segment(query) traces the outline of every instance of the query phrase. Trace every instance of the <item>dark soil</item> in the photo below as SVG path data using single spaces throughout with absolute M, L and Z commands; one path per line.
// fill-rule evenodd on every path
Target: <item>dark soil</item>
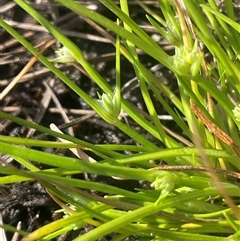
M 48 127 L 51 122 L 60 127 L 65 123 L 93 113 L 89 106 L 54 75 L 47 71 L 41 63 L 37 62 L 4 98 L 1 102 L 1 110 Z M 114 46 L 81 17 L 49 1 L 43 1 L 39 4 L 31 3 L 35 8 L 62 30 L 67 30 L 66 35 L 79 46 L 105 79 L 114 87 L 115 83 L 115 65 Z M 15 227 L 20 221 L 22 230 L 31 232 L 51 221 L 60 218 L 54 211 L 60 208 L 51 198 L 40 184 L 35 182 L 10 185 L 1 185 L 0 190 L 0 210 L 5 224 L 9 224 Z M 61 130 L 83 140 L 96 144 L 117 143 L 133 144 L 134 142 L 131 138 L 114 127 L 104 122 L 98 116 L 94 115 L 74 124 L 69 124 L 70 127 Z M 2 92 L 20 72 L 33 56 L 29 53 L 4 30 L 0 28 L 0 47 L 1 51 L 0 70 L 0 91 Z M 2 17 L 10 22 L 19 33 L 24 36 L 35 46 L 39 49 L 51 40 L 51 36 L 38 28 L 38 23 L 19 7 L 14 4 L 2 12 Z M 124 97 L 129 101 L 144 111 L 146 110 L 141 94 L 137 86 L 134 71 L 131 65 L 126 59 L 122 58 L 121 66 L 122 70 L 121 74 Z M 73 64 L 58 65 L 76 84 L 93 98 L 97 98 L 97 92 L 102 93 L 101 89 Z M 53 141 L 52 137 L 40 135 L 41 133 L 32 131 L 27 128 L 0 118 L 0 134 L 20 137 L 37 138 L 42 138 Z M 145 12 L 133 2 L 130 6 L 130 11 L 134 20 L 140 25 L 166 49 L 170 54 L 173 50 L 148 23 L 145 17 Z M 137 187 L 143 187 L 141 182 L 118 181 L 110 178 L 89 175 L 88 179 L 110 184 L 132 190 Z M 165 67 L 160 67 L 155 73 L 158 77 L 164 76 L 164 80 L 172 89 L 176 89 L 176 83 L 172 75 Z M 97 1 L 81 1 L 89 7 L 96 6 L 98 12 L 115 21 L 116 17 Z M 51 88 L 67 115 L 68 120 L 64 119 L 62 111 L 51 98 L 48 103 L 44 97 L 48 94 L 47 85 Z M 60 237 L 56 240 L 70 240 L 91 229 L 89 225 L 83 230 L 77 230 Z M 1 165 L 10 165 L 20 169 L 24 168 L 13 159 L 2 154 L 1 159 Z M 149 68 L 158 64 L 155 60 L 141 53 L 140 59 L 143 64 Z M 139 127 L 136 123 L 129 119 L 129 124 L 140 133 L 155 142 L 156 140 Z M 57 42 L 43 54 L 50 58 L 55 57 L 54 51 L 61 46 Z M 167 112 L 156 102 L 156 107 L 159 115 L 163 115 Z M 150 3 L 149 7 L 161 15 L 157 6 Z M 8 240 L 11 240 L 12 233 L 8 232 Z M 108 240 L 113 237 L 104 237 L 101 241 Z M 7 6 L 8 1 L 2 1 L 3 6 Z M 163 121 L 166 125 L 170 125 L 168 121 Z M 130 88 L 125 86 L 131 82 Z M 133 236 L 126 240 L 134 240 Z M 44 151 L 52 151 L 50 148 Z M 70 155 L 67 151 L 66 155 Z

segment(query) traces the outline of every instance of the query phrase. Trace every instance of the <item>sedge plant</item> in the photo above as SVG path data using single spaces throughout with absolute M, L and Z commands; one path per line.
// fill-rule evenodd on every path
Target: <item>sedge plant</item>
M 111 233 L 116 233 L 112 241 L 122 240 L 133 235 L 138 241 L 178 240 L 240 240 L 240 217 L 239 202 L 234 201 L 240 194 L 238 182 L 240 162 L 240 139 L 239 135 L 240 123 L 240 59 L 240 26 L 234 14 L 234 5 L 232 1 L 225 1 L 224 12 L 220 12 L 216 1 L 210 0 L 178 1 L 158 0 L 161 16 L 155 13 L 141 2 L 136 1 L 146 12 L 146 17 L 149 22 L 175 49 L 175 54 L 170 56 L 142 29 L 131 19 L 127 0 L 121 0 L 119 5 L 110 0 L 99 1 L 117 16 L 115 22 L 94 11 L 88 9 L 76 1 L 54 0 L 60 5 L 93 21 L 116 35 L 116 41 L 112 42 L 116 50 L 116 85 L 114 90 L 85 57 L 81 49 L 63 34 L 28 3 L 22 0 L 14 0 L 16 4 L 34 18 L 55 38 L 64 46 L 56 52 L 56 58 L 50 59 L 40 54 L 38 60 L 49 69 L 92 108 L 103 120 L 117 128 L 136 141 L 137 145 L 95 145 L 0 111 L 0 117 L 63 140 L 62 143 L 6 136 L 0 136 L 1 152 L 9 155 L 26 168 L 20 171 L 8 166 L 1 166 L 1 172 L 5 175 L 0 178 L 0 184 L 6 184 L 36 180 L 42 184 L 61 206 L 65 215 L 60 219 L 50 223 L 29 234 L 24 233 L 23 241 L 38 240 L 51 240 L 69 231 L 81 228 L 90 223 L 94 228 L 73 241 L 90 241 L 97 240 Z M 143 115 L 130 103 L 121 96 L 121 55 L 125 57 L 132 65 L 138 80 L 138 85 L 147 109 L 147 115 Z M 59 70 L 53 63 L 79 63 L 101 90 L 98 100 L 94 100 Z M 143 180 L 151 184 L 149 189 L 137 189 L 133 192 L 106 184 L 70 178 L 67 176 L 84 172 L 131 180 Z M 139 58 L 137 49 L 140 49 L 170 70 L 174 75 L 178 84 L 179 96 L 175 95 L 165 84 L 142 64 Z M 185 142 L 168 131 L 162 124 L 154 105 L 151 92 L 172 118 L 175 124 L 189 141 Z M 118 118 L 122 110 L 138 125 L 157 140 L 154 144 Z M 1 18 L 1 26 L 22 44 L 32 55 L 38 55 L 37 50 Z M 74 149 L 78 152 L 76 158 L 38 151 L 32 147 L 48 147 Z M 99 162 L 89 162 L 85 150 L 90 151 L 100 158 Z M 104 197 L 87 193 L 85 190 L 93 190 L 103 193 Z M 39 169 L 34 162 L 45 164 L 53 168 Z M 159 165 L 157 160 L 163 160 L 166 165 Z M 205 59 L 205 53 L 209 54 L 212 58 Z M 123 150 L 128 151 L 129 155 L 123 154 Z M 6 225 L 2 225 L 6 230 L 10 228 Z

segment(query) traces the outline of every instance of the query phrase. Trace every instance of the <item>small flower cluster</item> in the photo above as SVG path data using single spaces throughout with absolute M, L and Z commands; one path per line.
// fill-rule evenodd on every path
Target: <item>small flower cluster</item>
M 236 105 L 234 109 L 233 108 L 233 113 L 237 121 L 240 122 L 240 105 L 239 103 L 237 107 Z
M 114 92 L 113 94 L 109 93 L 108 94 L 104 93 L 102 95 L 99 95 L 99 100 L 97 100 L 97 102 L 103 110 L 108 118 L 107 117 L 106 121 L 112 124 L 117 120 L 121 110 L 121 100 L 119 97 L 119 95 Z
M 191 50 L 189 50 L 184 46 L 183 45 L 180 47 L 176 47 L 176 53 L 173 60 L 174 64 L 178 69 L 182 75 L 187 75 L 196 76 L 199 71 L 203 57 L 203 54 L 198 52 L 198 44 L 196 40 L 193 47 Z
M 158 176 L 157 176 L 155 180 L 151 185 L 153 187 L 157 190 L 161 190 L 161 193 L 159 197 L 156 202 L 156 205 L 166 198 L 170 192 L 174 189 L 175 185 L 175 184 L 178 180 L 178 176 L 176 174 L 169 172 L 164 171 Z
M 57 56 L 57 58 L 52 59 L 48 60 L 51 62 L 62 63 L 71 63 L 76 62 L 76 60 L 72 54 L 67 47 L 63 46 L 63 47 L 56 51 L 55 52 Z

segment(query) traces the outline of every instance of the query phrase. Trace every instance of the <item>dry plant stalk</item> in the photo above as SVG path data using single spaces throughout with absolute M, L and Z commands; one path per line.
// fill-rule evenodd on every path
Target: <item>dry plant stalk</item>
M 240 149 L 234 142 L 232 138 L 221 129 L 204 115 L 201 111 L 196 105 L 193 101 L 190 101 L 190 106 L 195 115 L 199 118 L 210 131 L 221 140 L 231 148 L 238 157 L 240 157 Z

